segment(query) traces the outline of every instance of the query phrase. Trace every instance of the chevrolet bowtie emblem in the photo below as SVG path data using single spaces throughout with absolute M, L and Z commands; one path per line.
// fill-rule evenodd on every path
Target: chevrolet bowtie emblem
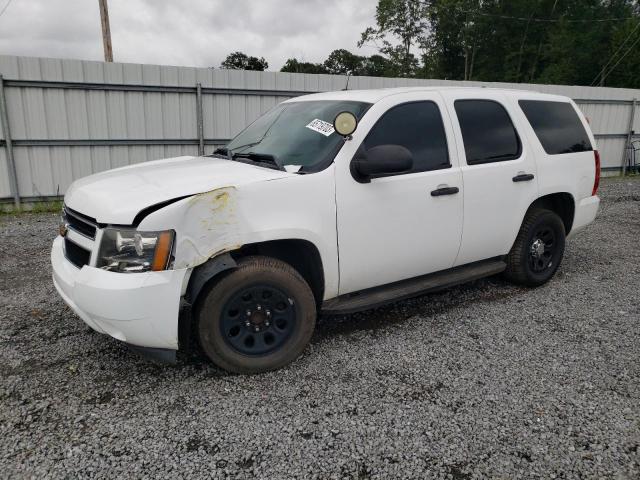
M 68 231 L 68 224 L 64 223 L 61 223 L 59 226 L 59 234 L 63 237 L 65 237 L 67 235 Z

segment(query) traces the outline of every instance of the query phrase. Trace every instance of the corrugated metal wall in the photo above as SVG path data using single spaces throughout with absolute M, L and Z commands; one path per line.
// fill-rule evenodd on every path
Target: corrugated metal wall
M 0 56 L 0 74 L 4 78 L 6 104 L 20 196 L 24 198 L 43 197 L 62 194 L 73 180 L 103 170 L 159 158 L 198 153 L 199 147 L 197 84 L 202 86 L 202 125 L 204 150 L 207 154 L 217 145 L 223 144 L 259 115 L 283 100 L 302 93 L 343 89 L 347 83 L 344 76 L 241 71 L 150 65 L 109 63 L 88 61 L 7 56 Z M 349 81 L 349 89 L 406 86 L 445 85 L 485 86 L 528 89 L 565 95 L 580 101 L 580 106 L 591 119 L 593 130 L 597 135 L 605 169 L 620 167 L 628 129 L 632 98 L 640 98 L 640 90 L 563 86 L 361 77 L 352 77 Z M 0 149 L 0 199 L 12 198 L 5 141 Z M 636 108 L 633 130 L 640 131 L 640 108 Z

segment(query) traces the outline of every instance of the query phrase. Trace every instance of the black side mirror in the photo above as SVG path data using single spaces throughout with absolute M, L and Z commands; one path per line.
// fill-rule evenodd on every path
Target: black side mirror
M 390 145 L 379 145 L 356 155 L 352 161 L 350 167 L 352 175 L 357 182 L 364 183 L 368 183 L 374 177 L 389 175 L 410 171 L 413 166 L 413 160 L 411 152 L 405 146 L 389 144 Z

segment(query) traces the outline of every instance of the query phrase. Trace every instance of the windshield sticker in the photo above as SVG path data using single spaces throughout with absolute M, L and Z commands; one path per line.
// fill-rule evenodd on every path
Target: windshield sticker
M 322 134 L 328 137 L 334 132 L 334 128 L 332 124 L 319 119 L 315 119 L 309 123 L 306 127 L 317 132 Z

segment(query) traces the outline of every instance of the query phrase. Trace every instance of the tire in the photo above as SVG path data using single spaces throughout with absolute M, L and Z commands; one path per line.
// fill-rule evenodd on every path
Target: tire
M 297 271 L 285 262 L 269 257 L 252 256 L 241 259 L 236 268 L 224 276 L 212 286 L 199 303 L 197 314 L 198 335 L 201 347 L 212 362 L 229 372 L 247 374 L 258 373 L 277 369 L 295 360 L 305 349 L 314 331 L 316 319 L 316 308 L 314 296 L 309 286 Z
M 526 215 L 515 242 L 507 258 L 507 267 L 504 274 L 507 279 L 515 283 L 531 287 L 537 287 L 549 281 L 554 275 L 562 261 L 565 245 L 565 230 L 563 222 L 558 215 L 549 210 L 538 208 L 533 208 Z

